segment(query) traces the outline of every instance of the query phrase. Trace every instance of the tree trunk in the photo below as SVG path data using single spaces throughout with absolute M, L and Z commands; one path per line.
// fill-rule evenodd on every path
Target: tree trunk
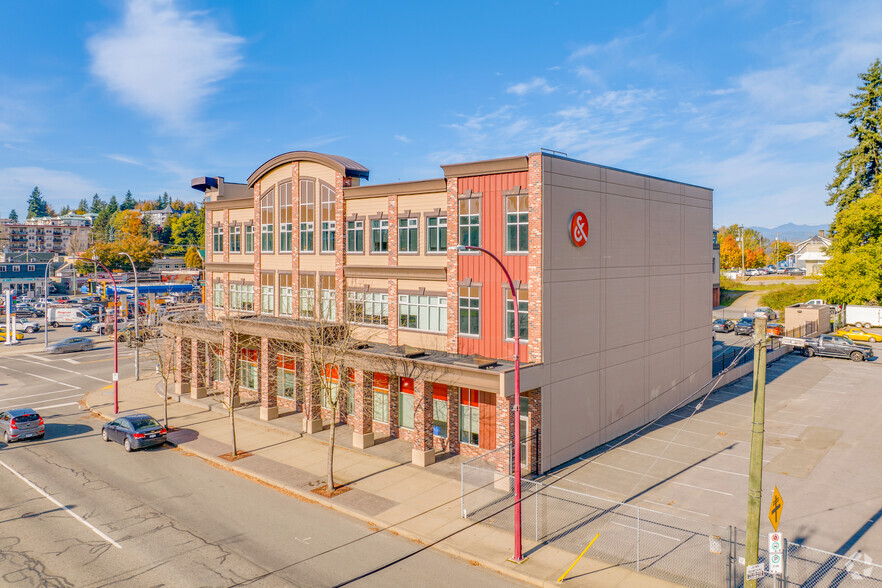
M 166 378 L 164 381 L 164 413 L 165 427 L 168 431 L 168 406 L 167 402 L 168 400 L 167 385 L 168 383 Z
M 336 418 L 332 418 L 330 423 L 328 452 L 327 465 L 327 489 L 330 495 L 335 489 L 333 470 L 334 447 L 335 443 L 335 428 Z
M 231 454 L 234 459 L 237 455 L 236 432 L 235 428 L 234 407 L 231 405 L 229 408 L 229 413 L 231 429 L 231 433 L 232 449 Z

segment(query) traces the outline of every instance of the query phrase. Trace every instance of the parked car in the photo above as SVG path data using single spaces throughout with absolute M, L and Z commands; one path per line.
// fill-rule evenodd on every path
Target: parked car
M 30 333 L 36 332 L 40 330 L 40 326 L 37 322 L 21 318 L 16 314 L 16 331 Z
M 754 317 L 759 318 L 763 317 L 770 321 L 774 321 L 779 317 L 776 311 L 769 307 L 757 307 L 754 312 Z
M 72 329 L 76 332 L 90 331 L 91 327 L 98 322 L 98 317 L 92 316 L 77 323 L 73 325 Z
M 0 326 L 0 341 L 5 342 L 7 339 L 7 334 L 5 326 Z M 21 340 L 24 338 L 24 334 L 19 331 L 16 331 L 15 336 L 15 340 Z
M 95 346 L 91 339 L 84 337 L 71 337 L 49 345 L 46 349 L 47 352 L 54 354 L 77 351 L 86 351 L 90 350 Z
M 27 438 L 42 438 L 44 435 L 44 422 L 41 416 L 35 410 L 28 408 L 21 409 L 11 409 L 6 411 L 0 412 L 0 432 L 6 445 L 14 441 Z
M 882 340 L 882 336 L 868 332 L 863 329 L 855 327 L 847 327 L 836 331 L 834 335 L 847 337 L 853 341 L 860 341 L 872 343 Z
M 735 329 L 735 321 L 730 319 L 717 319 L 713 321 L 712 328 L 714 332 L 728 333 Z
M 803 353 L 806 357 L 811 357 L 815 355 L 822 356 L 848 358 L 856 362 L 868 360 L 874 356 L 873 350 L 871 346 L 863 343 L 856 343 L 848 338 L 835 335 L 826 334 L 816 338 L 808 338 L 804 339 Z
M 804 304 L 809 305 L 826 305 L 825 301 L 821 299 L 813 299 L 804 303 Z
M 103 335 L 106 333 L 113 331 L 113 317 L 109 317 L 111 318 L 105 322 L 97 322 L 89 329 L 93 332 Z M 117 332 L 124 330 L 129 325 L 129 321 L 123 318 L 119 318 L 117 321 Z
M 137 340 L 135 336 L 135 329 L 134 324 L 130 324 L 123 327 L 119 327 L 117 334 L 117 341 L 121 342 L 126 341 L 132 342 L 136 340 L 142 342 L 148 339 L 157 337 L 158 333 L 156 329 L 152 327 L 142 326 L 139 324 Z
M 148 414 L 134 414 L 121 417 L 102 426 L 102 437 L 105 442 L 112 441 L 122 444 L 127 452 L 151 446 L 165 444 L 167 430 Z
M 754 317 L 743 317 L 736 323 L 734 331 L 736 335 L 749 335 L 753 334 L 754 330 Z
M 57 307 L 50 307 L 48 310 L 49 313 L 48 318 L 49 323 L 54 329 L 61 325 L 73 325 L 91 317 L 91 314 L 84 309 L 79 307 L 67 307 L 59 306 Z
M 44 312 L 39 310 L 32 306 L 25 304 L 16 304 L 14 312 L 18 316 L 29 318 L 33 318 L 34 317 L 38 318 L 44 316 Z
M 786 275 L 799 276 L 803 276 L 807 273 L 806 272 L 804 268 L 787 268 L 786 272 Z
M 779 323 L 768 323 L 766 329 L 766 333 L 769 335 L 779 337 L 783 337 L 785 332 L 785 328 L 783 324 Z

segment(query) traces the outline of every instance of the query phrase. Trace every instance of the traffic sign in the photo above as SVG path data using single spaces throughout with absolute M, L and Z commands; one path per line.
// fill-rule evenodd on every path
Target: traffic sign
M 784 555 L 783 536 L 779 533 L 775 532 L 769 534 L 769 573 L 774 574 L 778 574 L 783 573 L 784 561 L 783 562 Z
M 776 486 L 775 487 L 769 511 L 769 519 L 775 531 L 777 531 L 783 508 L 783 500 Z

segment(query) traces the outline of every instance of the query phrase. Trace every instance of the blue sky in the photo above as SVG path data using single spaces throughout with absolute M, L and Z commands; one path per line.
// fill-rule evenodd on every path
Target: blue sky
M 847 125 L 833 114 L 848 109 L 859 77 L 882 52 L 882 13 L 875 2 L 631 2 L 545 1 L 345 2 L 158 0 L 71 2 L 35 0 L 0 3 L 0 216 L 24 212 L 26 198 L 36 184 L 56 208 L 93 195 L 155 197 L 163 193 L 193 201 L 201 195 L 189 188 L 191 177 L 216 174 L 240 183 L 263 162 L 283 152 L 305 149 L 347 156 L 371 168 L 371 184 L 441 177 L 441 164 L 523 154 L 547 147 L 587 161 L 714 188 L 714 224 L 775 225 L 788 222 L 819 224 L 831 221 L 825 187 L 832 177 L 839 152 L 850 145 Z

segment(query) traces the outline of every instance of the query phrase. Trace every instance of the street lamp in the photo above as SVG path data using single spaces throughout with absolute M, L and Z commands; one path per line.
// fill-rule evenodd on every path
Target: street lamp
M 88 258 L 77 256 L 77 260 L 94 263 L 96 268 L 96 281 L 97 279 L 97 266 L 101 266 L 103 270 L 107 273 L 113 284 L 114 288 L 114 310 L 115 308 L 113 337 L 114 341 L 114 361 L 113 374 L 114 396 L 114 414 L 118 413 L 119 406 L 118 399 L 118 382 L 119 378 L 118 367 L 118 338 L 117 329 L 119 317 L 118 300 L 118 290 L 116 282 L 111 271 L 95 257 Z
M 492 253 L 484 248 L 468 245 L 459 245 L 455 248 L 460 253 L 467 250 L 473 250 L 485 253 L 489 256 L 499 265 L 508 281 L 514 304 L 514 316 L 515 320 L 514 337 L 515 352 L 514 365 L 515 371 L 514 418 L 514 462 L 515 491 L 514 514 L 514 554 L 512 561 L 519 563 L 524 560 L 522 552 L 521 482 L 521 444 L 520 425 L 521 421 L 520 412 L 520 352 L 519 305 L 516 291 L 511 277 L 505 265 Z
M 131 264 L 133 269 L 135 282 L 134 291 L 134 304 L 135 324 L 134 328 L 135 346 L 135 380 L 139 381 L 139 345 L 140 341 L 139 336 L 139 329 L 138 325 L 139 321 L 139 308 L 138 285 L 138 277 L 137 270 L 131 255 L 125 252 L 120 252 L 119 255 L 122 256 L 127 257 Z
M 46 265 L 44 275 L 44 292 L 43 296 L 46 301 L 44 309 L 44 343 L 45 347 L 48 347 L 48 332 L 49 324 L 48 317 L 49 313 L 48 274 L 49 268 L 52 262 L 51 260 L 46 262 Z

